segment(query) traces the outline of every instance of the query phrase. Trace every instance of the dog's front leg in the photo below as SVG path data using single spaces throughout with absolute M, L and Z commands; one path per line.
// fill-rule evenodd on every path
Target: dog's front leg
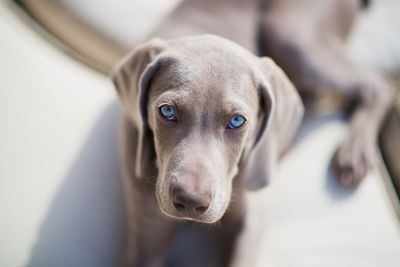
M 238 267 L 257 266 L 257 262 L 259 254 L 259 250 L 266 226 L 266 222 L 264 214 L 265 213 L 263 205 L 264 202 L 262 198 L 264 190 L 258 192 L 250 193 L 246 196 L 244 203 L 246 207 L 240 231 L 237 234 L 234 245 L 230 263 L 230 267 Z
M 124 266 L 135 267 L 160 267 L 165 265 L 165 256 L 172 238 L 177 227 L 177 223 L 162 214 L 157 204 L 154 196 L 142 191 L 133 189 L 127 200 L 128 215 L 128 219 L 125 254 Z

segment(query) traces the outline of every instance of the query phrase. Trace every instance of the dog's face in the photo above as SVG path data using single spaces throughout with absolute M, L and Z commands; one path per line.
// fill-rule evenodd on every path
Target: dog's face
M 182 54 L 168 55 L 159 66 L 151 82 L 147 105 L 148 123 L 154 137 L 154 141 L 158 176 L 156 187 L 156 196 L 161 210 L 166 214 L 173 217 L 194 220 L 206 223 L 212 223 L 221 218 L 228 206 L 231 199 L 232 181 L 238 173 L 239 162 L 246 148 L 252 145 L 253 135 L 258 120 L 259 100 L 257 86 L 254 75 L 246 64 L 238 55 L 224 51 L 215 51 L 209 52 L 205 51 L 198 57 L 186 57 Z
M 270 88 L 273 82 L 288 99 L 298 99 L 293 87 L 283 73 L 271 60 L 259 58 L 230 41 L 215 36 L 206 35 L 178 39 L 168 42 L 154 40 L 137 49 L 123 61 L 117 69 L 113 78 L 128 117 L 137 131 L 137 144 L 135 174 L 139 179 L 149 179 L 148 169 L 157 168 L 156 196 L 160 208 L 167 216 L 207 223 L 214 223 L 223 216 L 231 200 L 233 180 L 237 177 L 245 176 L 239 186 L 254 189 L 264 187 L 274 163 L 276 151 L 269 148 L 271 118 L 274 113 L 274 100 Z M 288 111 L 286 116 L 296 118 Z

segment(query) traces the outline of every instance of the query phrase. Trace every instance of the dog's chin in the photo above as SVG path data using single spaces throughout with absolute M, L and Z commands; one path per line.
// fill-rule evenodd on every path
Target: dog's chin
M 180 212 L 168 207 L 164 207 L 160 204 L 159 207 L 162 212 L 162 213 L 171 218 L 184 221 L 188 221 L 201 223 L 206 224 L 213 224 L 219 221 L 223 216 L 225 212 L 225 210 L 220 212 L 215 213 L 211 213 L 207 212 L 201 215 L 195 215 L 191 216 L 181 214 Z

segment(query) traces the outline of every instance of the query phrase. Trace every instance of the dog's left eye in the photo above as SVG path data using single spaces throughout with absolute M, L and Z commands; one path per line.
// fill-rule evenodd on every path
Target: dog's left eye
M 234 129 L 242 127 L 245 124 L 246 120 L 243 116 L 239 115 L 232 116 L 228 123 L 227 127 L 231 129 Z
M 165 104 L 166 105 L 163 105 L 159 108 L 160 112 L 161 115 L 166 119 L 170 121 L 175 121 L 176 119 L 176 113 L 175 108 L 169 105 Z

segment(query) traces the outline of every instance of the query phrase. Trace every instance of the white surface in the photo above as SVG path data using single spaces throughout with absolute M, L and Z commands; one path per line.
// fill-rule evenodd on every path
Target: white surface
M 400 10 L 400 1 L 396 0 L 372 0 L 370 8 L 362 12 L 357 21 L 350 38 L 350 52 L 357 62 L 362 64 L 367 67 L 386 72 L 393 72 L 398 73 L 400 66 L 400 22 L 399 18 Z
M 181 0 L 117 0 L 107 1 L 87 0 L 83 1 L 79 0 L 57 0 L 72 11 L 80 18 L 96 28 L 96 29 L 110 37 L 114 40 L 128 47 L 132 47 L 146 40 L 150 31 L 158 25 L 162 20 Z
M 115 266 L 119 256 L 121 236 L 121 188 L 116 156 L 116 124 L 118 109 L 115 105 L 114 91 L 108 79 L 79 64 L 52 46 L 32 32 L 0 2 L 0 174 L 0 266 Z M 382 184 L 377 174 L 369 176 L 357 190 L 351 193 L 340 190 L 331 181 L 327 172 L 328 163 L 335 147 L 345 133 L 344 125 L 337 118 L 321 122 L 315 120 L 306 128 L 310 131 L 282 162 L 280 175 L 269 188 L 251 197 L 259 203 L 265 203 L 269 222 L 260 266 L 284 267 L 289 266 L 374 266 L 397 267 L 400 263 L 400 239 L 399 228 L 384 192 Z
M 1 1 L 0 11 L 0 145 L 0 267 L 25 266 L 113 266 L 119 252 L 119 237 L 118 232 L 121 214 L 120 181 L 116 156 L 116 120 L 117 106 L 113 105 L 115 95 L 109 80 L 73 60 L 49 44 L 27 28 L 25 24 L 8 11 L 6 5 Z

